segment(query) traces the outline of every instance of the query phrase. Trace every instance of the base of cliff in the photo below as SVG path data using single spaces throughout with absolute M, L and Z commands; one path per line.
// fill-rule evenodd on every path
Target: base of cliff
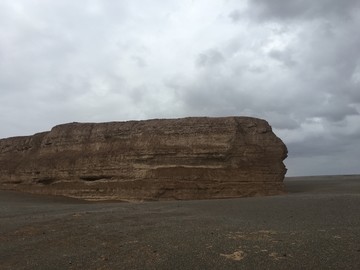
M 65 182 L 61 181 L 47 184 L 41 183 L 36 184 L 4 183 L 0 186 L 0 190 L 10 190 L 23 192 L 27 193 L 49 195 L 57 195 L 91 201 L 155 201 L 178 200 L 190 200 L 219 199 L 245 197 L 279 195 L 285 193 L 283 182 L 221 182 L 215 183 L 212 181 L 191 182 L 187 181 L 179 182 L 171 182 L 165 186 L 163 181 L 159 182 L 153 181 L 139 180 L 137 181 L 122 182 L 96 181 L 69 181 Z

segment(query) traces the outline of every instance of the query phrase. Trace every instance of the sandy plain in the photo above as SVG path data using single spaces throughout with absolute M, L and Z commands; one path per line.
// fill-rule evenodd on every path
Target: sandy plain
M 107 202 L 87 202 L 69 198 L 33 195 L 6 191 L 0 191 L 0 269 L 360 269 L 360 176 L 356 175 L 339 176 L 295 177 L 285 179 L 287 194 L 277 196 L 195 201 L 170 201 L 131 203 Z

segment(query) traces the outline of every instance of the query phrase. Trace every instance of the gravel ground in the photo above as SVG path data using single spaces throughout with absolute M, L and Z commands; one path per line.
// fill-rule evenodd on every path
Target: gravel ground
M 325 177 L 305 177 L 287 178 L 285 182 L 289 194 L 278 196 L 214 200 L 129 203 L 108 202 L 94 203 L 60 197 L 40 196 L 4 191 L 0 191 L 0 269 L 356 269 L 360 269 L 360 176 L 329 176 Z

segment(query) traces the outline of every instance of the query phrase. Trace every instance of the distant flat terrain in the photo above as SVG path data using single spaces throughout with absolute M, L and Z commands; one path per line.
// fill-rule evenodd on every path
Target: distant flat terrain
M 285 180 L 287 194 L 278 196 L 215 200 L 152 202 L 135 203 L 101 202 L 94 203 L 61 197 L 41 196 L 6 191 L 0 191 L 0 269 L 360 269 L 360 175 L 343 176 L 291 177 Z

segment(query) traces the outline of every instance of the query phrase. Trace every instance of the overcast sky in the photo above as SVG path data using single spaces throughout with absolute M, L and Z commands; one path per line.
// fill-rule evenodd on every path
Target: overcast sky
M 169 118 L 191 116 L 253 116 L 265 119 L 271 124 L 275 132 L 288 146 L 289 156 L 286 162 L 289 175 L 344 174 L 360 173 L 360 0 L 255 0 L 251 1 L 231 0 L 85 0 L 81 1 L 67 0 L 0 0 L 0 138 L 30 134 L 51 129 L 55 125 L 68 122 L 96 122 L 156 118 Z

